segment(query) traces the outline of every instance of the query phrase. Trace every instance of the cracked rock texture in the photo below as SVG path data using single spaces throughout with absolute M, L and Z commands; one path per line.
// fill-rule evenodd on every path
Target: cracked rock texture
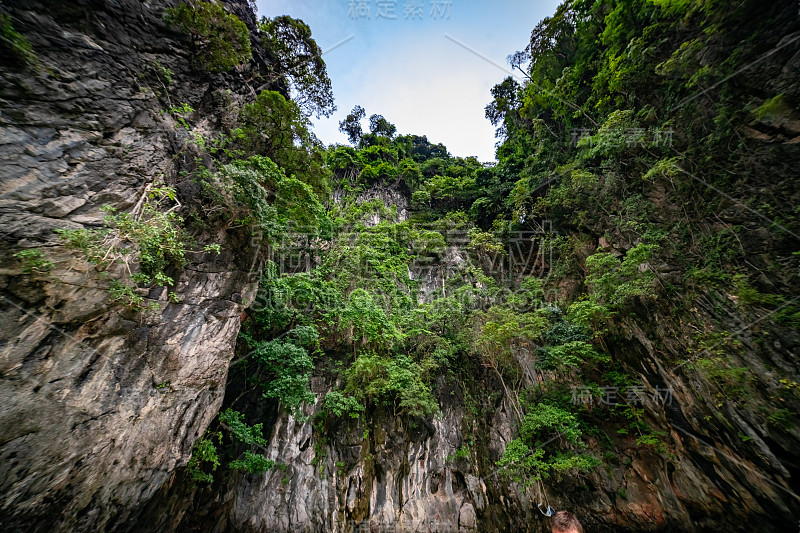
M 83 259 L 59 245 L 54 228 L 102 228 L 101 205 L 130 210 L 148 184 L 175 178 L 186 135 L 163 110 L 172 103 L 186 102 L 195 107 L 198 122 L 207 118 L 211 129 L 221 111 L 213 106 L 215 94 L 230 88 L 234 99 L 249 92 L 238 73 L 214 77 L 191 70 L 187 37 L 171 32 L 160 19 L 166 3 L 117 0 L 81 2 L 3 2 L 16 28 L 31 41 L 37 63 L 23 67 L 7 58 L 0 60 L 0 404 L 0 526 L 3 531 L 100 531 L 112 518 L 123 521 L 130 508 L 148 499 L 190 456 L 191 445 L 218 412 L 245 302 L 254 298 L 260 261 L 257 245 L 248 236 L 209 228 L 195 236 L 200 243 L 221 243 L 222 254 L 194 254 L 186 268 L 174 274 L 179 303 L 168 303 L 165 291 L 152 291 L 148 299 L 160 303 L 160 313 L 134 313 L 108 301 L 108 281 Z M 39 248 L 55 266 L 50 273 L 25 274 L 12 254 L 26 248 Z M 174 82 L 167 87 L 157 73 L 158 64 L 174 71 Z M 249 23 L 253 17 L 246 4 L 229 3 Z

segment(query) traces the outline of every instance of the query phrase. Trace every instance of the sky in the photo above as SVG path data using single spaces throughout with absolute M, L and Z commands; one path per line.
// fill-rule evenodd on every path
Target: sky
M 365 108 L 367 115 L 380 114 L 396 126 L 399 134 L 427 135 L 429 141 L 444 144 L 453 156 L 477 156 L 480 161 L 495 162 L 495 129 L 485 117 L 484 108 L 491 100 L 490 89 L 511 73 L 506 57 L 527 45 L 532 30 L 540 20 L 553 14 L 561 0 L 348 0 L 257 0 L 258 16 L 287 15 L 301 19 L 310 26 L 314 38 L 322 49 L 338 110 L 329 118 L 312 118 L 316 135 L 326 144 L 348 144 L 346 136 L 338 131 L 338 125 L 356 104 Z M 369 129 L 365 118 L 364 129 Z

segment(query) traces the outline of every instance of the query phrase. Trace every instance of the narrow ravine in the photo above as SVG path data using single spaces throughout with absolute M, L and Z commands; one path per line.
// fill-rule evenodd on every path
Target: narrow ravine
M 161 4 L 124 0 L 83 2 L 3 0 L 0 10 L 0 527 L 5 531 L 401 532 L 568 532 L 553 513 L 568 510 L 587 532 L 788 531 L 799 515 L 800 316 L 798 182 L 800 20 L 796 4 L 691 0 L 566 0 L 551 16 L 532 26 L 530 45 L 510 57 L 509 78 L 500 72 L 484 114 L 497 130 L 496 162 L 454 155 L 442 138 L 402 130 L 385 111 L 356 106 L 339 121 L 346 142 L 326 144 L 315 135 L 314 117 L 330 117 L 349 96 L 336 93 L 313 28 L 293 16 L 260 16 L 244 0 L 171 0 Z

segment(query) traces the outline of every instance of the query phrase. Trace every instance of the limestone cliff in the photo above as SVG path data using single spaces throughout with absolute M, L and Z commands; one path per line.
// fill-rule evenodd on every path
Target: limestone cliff
M 183 474 L 176 476 L 148 505 L 138 509 L 134 529 L 213 531 L 358 531 L 451 531 L 456 532 L 549 531 L 550 523 L 536 508 L 544 499 L 536 488 L 527 491 L 499 474 L 496 464 L 519 425 L 512 398 L 506 396 L 496 375 L 487 367 L 471 366 L 458 376 L 439 377 L 434 386 L 441 412 L 430 418 L 398 417 L 385 408 L 372 408 L 361 420 L 332 419 L 320 408 L 325 394 L 337 386 L 330 359 L 319 360 L 312 383 L 317 403 L 305 409 L 306 422 L 290 416 L 249 389 L 244 372 L 231 372 L 225 404 L 246 405 L 249 419 L 267 424 L 270 444 L 264 453 L 279 465 L 266 474 L 225 473 L 210 486 L 197 486 Z M 591 451 L 604 458 L 604 466 L 583 478 L 552 479 L 544 484 L 546 502 L 556 509 L 575 509 L 591 531 L 703 531 L 715 529 L 776 531 L 789 526 L 797 509 L 794 493 L 796 428 L 788 424 L 780 429 L 764 423 L 759 414 L 772 401 L 777 376 L 766 370 L 748 391 L 747 409 L 721 411 L 708 386 L 677 364 L 669 364 L 688 350 L 687 337 L 664 332 L 676 326 L 666 304 L 650 304 L 648 320 L 641 320 L 645 312 L 609 322 L 617 343 L 607 348 L 641 381 L 643 397 L 656 398 L 660 391 L 671 391 L 660 401 L 642 401 L 644 416 L 651 426 L 663 431 L 663 447 L 641 446 L 634 435 L 621 434 L 610 442 L 599 433 L 588 439 Z M 792 354 L 798 345 L 796 333 L 775 327 L 776 343 L 768 345 L 751 344 L 747 351 L 737 352 L 743 366 L 758 368 L 768 359 L 781 368 L 792 368 Z M 723 321 L 731 328 L 745 319 L 735 307 L 708 295 L 700 297 L 692 322 Z M 520 386 L 550 382 L 557 376 L 551 371 L 535 371 L 536 359 L 522 356 L 517 364 L 532 369 Z M 443 258 L 440 272 L 456 272 L 470 253 L 455 245 Z M 618 429 L 598 398 L 590 416 L 609 435 Z M 361 199 L 381 198 L 390 206 L 396 192 L 375 188 Z M 421 286 L 421 295 L 435 291 L 441 280 L 433 277 Z M 662 339 L 658 350 L 652 339 Z
M 192 444 L 216 414 L 224 393 L 227 370 L 238 332 L 243 302 L 254 298 L 260 261 L 257 246 L 246 233 L 208 227 L 195 233 L 199 243 L 220 243 L 222 253 L 195 254 L 183 270 L 175 272 L 177 303 L 168 301 L 166 290 L 154 289 L 147 298 L 161 306 L 157 313 L 137 313 L 109 301 L 108 282 L 90 263 L 63 247 L 53 229 L 102 228 L 104 204 L 127 211 L 141 198 L 145 187 L 159 180 L 177 186 L 182 203 L 191 202 L 192 183 L 175 184 L 187 135 L 164 110 L 183 101 L 196 108 L 196 115 L 212 131 L 225 115 L 218 96 L 228 90 L 234 100 L 251 96 L 243 72 L 213 76 L 192 70 L 187 38 L 168 29 L 161 19 L 164 4 L 133 1 L 102 2 L 5 2 L 15 28 L 30 40 L 36 60 L 23 66 L 7 55 L 0 66 L 0 222 L 0 317 L 2 346 L 0 400 L 0 523 L 3 530 L 101 530 L 112 516 L 123 520 L 130 508 L 149 498 L 189 457 Z M 55 267 L 48 272 L 23 272 L 24 266 L 12 254 L 25 249 L 39 249 Z M 229 5 L 253 18 L 246 3 Z M 169 82 L 162 76 L 165 68 L 173 73 Z

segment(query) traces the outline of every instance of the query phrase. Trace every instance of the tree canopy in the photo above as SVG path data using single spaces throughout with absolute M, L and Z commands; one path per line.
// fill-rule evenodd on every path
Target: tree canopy
M 312 37 L 311 28 L 301 20 L 286 16 L 279 16 L 271 19 L 263 17 L 258 25 L 258 33 L 264 46 L 274 57 L 273 65 L 277 76 L 288 81 L 293 91 L 293 99 L 306 114 L 314 114 L 318 117 L 329 116 L 336 110 L 330 81 L 325 63 L 322 57 L 323 52 Z

